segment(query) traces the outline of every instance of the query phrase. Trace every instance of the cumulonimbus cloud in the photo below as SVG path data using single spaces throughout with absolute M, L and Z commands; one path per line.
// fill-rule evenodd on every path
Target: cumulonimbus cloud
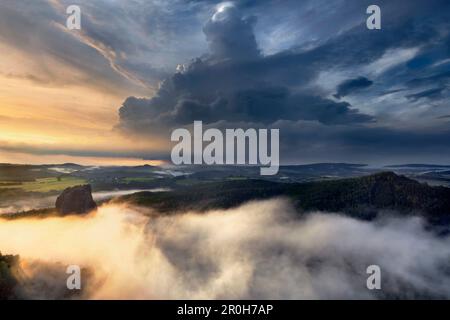
M 164 81 L 155 96 L 150 99 L 130 97 L 126 99 L 120 110 L 120 128 L 126 131 L 141 134 L 150 133 L 154 134 L 164 132 L 172 128 L 190 124 L 195 120 L 201 120 L 206 123 L 225 121 L 257 122 L 265 124 L 273 123 L 279 120 L 315 120 L 329 125 L 340 124 L 368 123 L 374 120 L 372 116 L 361 113 L 347 102 L 338 102 L 304 90 L 299 90 L 300 84 L 307 84 L 316 72 L 308 65 L 307 60 L 290 53 L 285 55 L 263 56 L 259 51 L 253 31 L 256 18 L 242 16 L 241 12 L 233 5 L 220 7 L 203 29 L 210 46 L 210 53 L 204 57 L 195 59 L 190 64 L 178 68 L 178 72 Z
M 384 26 L 393 32 L 372 32 L 365 27 L 364 20 L 360 25 L 344 31 L 326 40 L 309 45 L 296 47 L 266 56 L 259 50 L 253 28 L 258 25 L 256 18 L 244 14 L 243 6 L 229 5 L 218 8 L 203 29 L 210 46 L 210 52 L 177 68 L 177 72 L 163 81 L 153 98 L 127 97 L 119 111 L 120 121 L 117 127 L 124 133 L 139 137 L 164 136 L 169 140 L 171 129 L 190 126 L 194 120 L 202 120 L 205 125 L 222 128 L 247 127 L 275 127 L 280 129 L 281 163 L 313 161 L 352 161 L 355 157 L 359 161 L 372 163 L 374 156 L 385 157 L 384 162 L 404 161 L 416 153 L 415 161 L 428 161 L 441 154 L 438 150 L 448 147 L 447 139 L 432 139 L 439 134 L 445 138 L 448 132 L 441 124 L 433 125 L 426 123 L 420 126 L 405 116 L 414 113 L 411 99 L 404 98 L 412 86 L 408 82 L 412 77 L 417 78 L 411 66 L 421 62 L 422 56 L 433 50 L 442 52 L 447 37 L 438 31 L 446 25 L 445 19 L 437 15 L 433 26 L 419 19 L 412 22 L 401 9 L 395 6 L 389 10 L 397 18 L 385 20 Z M 365 65 L 386 61 L 386 54 L 402 48 L 412 48 L 413 55 L 378 74 L 368 75 Z M 328 93 L 319 81 L 335 83 L 326 76 L 345 75 L 349 80 L 336 82 Z M 397 127 L 392 110 L 383 111 L 388 108 L 401 110 L 408 109 L 402 122 L 401 127 Z M 440 67 L 423 67 L 419 74 L 442 73 Z M 432 9 L 419 1 L 421 12 L 412 7 L 414 14 L 423 15 Z M 416 103 L 433 98 L 442 99 L 445 95 L 435 94 Z M 309 130 L 314 126 L 322 130 L 311 136 Z M 297 146 L 306 144 L 306 148 L 292 148 L 292 140 Z M 381 96 L 387 91 L 392 92 L 393 96 Z M 442 1 L 436 0 L 436 5 L 445 6 Z M 405 70 L 397 77 L 399 68 Z M 309 136 L 309 140 L 301 141 L 304 136 Z

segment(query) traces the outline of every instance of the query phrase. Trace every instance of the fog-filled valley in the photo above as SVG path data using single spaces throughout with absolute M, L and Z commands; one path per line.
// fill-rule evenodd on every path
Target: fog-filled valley
M 448 298 L 450 294 L 450 237 L 435 234 L 420 218 L 383 218 L 370 222 L 357 220 L 335 213 L 314 212 L 307 216 L 299 218 L 290 202 L 284 199 L 251 202 L 230 210 L 217 210 L 204 213 L 191 212 L 174 215 L 161 215 L 144 208 L 107 204 L 99 208 L 97 212 L 81 217 L 58 217 L 42 219 L 18 219 L 0 223 L 0 240 L 3 254 L 20 254 L 18 284 L 9 292 L 18 298 L 165 299 L 320 299 L 341 298 L 345 299 L 400 298 Z M 83 268 L 82 291 L 76 295 L 67 296 L 65 268 L 69 265 L 79 265 Z M 369 291 L 366 286 L 366 268 L 370 265 L 379 265 L 382 271 L 383 283 L 382 290 Z
M 8 202 L 13 205 L 3 211 L 0 220 L 0 299 L 349 299 L 393 299 L 450 298 L 450 240 L 449 235 L 450 189 L 418 182 L 409 178 L 423 169 L 401 169 L 400 173 L 374 171 L 357 166 L 336 164 L 299 167 L 281 168 L 281 172 L 289 172 L 291 180 L 260 179 L 252 176 L 253 169 L 193 168 L 186 172 L 153 167 L 85 168 L 65 174 L 16 168 L 14 174 L 22 173 L 23 181 L 5 182 L 0 191 L 3 205 Z M 55 207 L 55 199 L 63 196 L 68 205 L 76 205 L 91 197 L 99 206 L 80 214 L 65 214 Z M 67 290 L 68 265 L 81 267 L 81 290 Z M 369 276 L 368 267 L 376 265 L 381 269 L 381 290 L 368 290 L 367 283 Z M 90 190 L 82 197 L 69 194 L 75 190 Z M 80 189 L 80 182 L 89 188 Z M 29 173 L 42 176 L 25 176 Z

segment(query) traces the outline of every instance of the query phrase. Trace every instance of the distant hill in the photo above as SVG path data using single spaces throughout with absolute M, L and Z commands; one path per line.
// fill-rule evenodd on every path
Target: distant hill
M 63 164 L 47 165 L 31 165 L 9 164 L 0 164 L 0 183 L 3 183 L 11 181 L 20 182 L 28 182 L 33 181 L 37 179 L 57 176 L 63 173 L 70 172 L 83 169 L 84 167 L 76 164 L 68 163 Z
M 450 215 L 450 188 L 442 187 L 433 187 L 391 172 L 384 172 L 364 177 L 300 184 L 290 187 L 287 193 L 294 199 L 300 208 L 307 210 L 342 211 L 361 218 L 372 218 L 380 209 L 397 211 L 404 214 L 420 213 L 431 221 L 440 223 L 447 220 Z
M 389 165 L 384 167 L 387 168 L 426 168 L 450 168 L 450 165 L 445 165 L 427 164 L 401 164 L 399 165 Z
M 202 210 L 217 208 L 228 208 L 236 206 L 250 200 L 263 199 L 278 196 L 286 196 L 293 200 L 299 212 L 318 210 L 334 212 L 342 212 L 357 218 L 368 219 L 374 218 L 380 210 L 395 210 L 402 214 L 421 214 L 433 223 L 447 223 L 450 216 L 450 188 L 429 186 L 391 172 L 385 172 L 363 177 L 304 183 L 282 183 L 250 179 L 242 180 L 205 183 L 178 189 L 174 191 L 157 193 L 143 192 L 125 196 L 115 200 L 121 202 L 129 202 L 136 205 L 152 207 L 162 212 L 183 211 L 191 209 Z
M 191 210 L 205 210 L 217 208 L 229 208 L 243 203 L 250 200 L 259 199 L 264 199 L 284 194 L 286 190 L 286 184 L 260 180 L 243 179 L 245 180 L 235 180 L 203 183 L 179 188 L 173 191 L 167 192 L 140 192 L 130 195 L 123 196 L 114 200 L 118 202 L 129 202 L 136 205 L 150 207 L 154 208 L 162 212 L 184 211 Z
M 327 170 L 338 169 L 351 168 L 364 167 L 368 166 L 365 164 L 343 163 L 311 163 L 313 164 L 292 165 L 283 165 L 280 167 L 285 168 L 297 168 L 312 169 Z

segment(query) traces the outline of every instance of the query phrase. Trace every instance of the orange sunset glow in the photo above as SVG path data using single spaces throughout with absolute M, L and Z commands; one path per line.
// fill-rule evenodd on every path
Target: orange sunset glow
M 118 109 L 126 96 L 131 92 L 136 94 L 151 93 L 152 87 L 144 88 L 141 84 L 132 82 L 109 66 L 106 58 L 76 37 L 63 30 L 58 26 L 54 30 L 72 41 L 72 46 L 79 46 L 93 54 L 100 63 L 99 69 L 104 68 L 107 75 L 102 77 L 91 74 L 86 69 L 81 70 L 64 62 L 48 53 L 49 48 L 37 48 L 41 51 L 30 52 L 6 43 L 0 45 L 1 56 L 0 65 L 0 162 L 28 163 L 35 164 L 41 163 L 70 162 L 93 165 L 111 165 L 115 164 L 132 165 L 151 163 L 157 164 L 162 162 L 142 159 L 129 154 L 141 153 L 151 155 L 152 151 L 165 149 L 165 142 L 157 139 L 133 139 L 125 137 L 114 128 L 118 121 Z M 109 155 L 102 157 L 102 152 Z M 77 155 L 78 150 L 83 154 Z

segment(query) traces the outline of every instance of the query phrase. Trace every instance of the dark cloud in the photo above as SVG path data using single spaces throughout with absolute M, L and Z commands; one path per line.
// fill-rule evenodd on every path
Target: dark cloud
M 189 125 L 195 120 L 202 120 L 206 123 L 225 121 L 235 122 L 239 121 L 269 124 L 279 120 L 316 120 L 328 125 L 373 122 L 373 117 L 361 113 L 346 102 L 337 102 L 305 90 L 294 90 L 294 86 L 308 83 L 316 73 L 307 63 L 310 54 L 299 55 L 294 53 L 288 53 L 265 57 L 260 55 L 252 30 L 253 22 L 242 17 L 234 6 L 225 6 L 213 15 L 206 25 L 204 29 L 211 48 L 211 55 L 196 59 L 177 73 L 164 81 L 155 97 L 148 99 L 127 98 L 120 110 L 121 128 L 140 133 L 149 132 L 153 133 L 179 126 Z
M 365 77 L 357 77 L 359 78 L 350 79 L 343 82 L 338 85 L 336 94 L 334 96 L 339 99 L 348 95 L 354 92 L 368 87 L 372 85 L 373 83 L 374 82 L 370 80 Z
M 342 24 L 336 32 L 321 40 L 303 43 L 267 56 L 257 45 L 254 28 L 269 28 L 278 24 L 259 26 L 269 14 L 268 9 L 277 7 L 273 2 L 267 2 L 268 7 L 245 4 L 225 7 L 205 24 L 204 30 L 211 52 L 179 68 L 178 72 L 164 80 L 155 96 L 150 99 L 127 98 L 120 110 L 119 128 L 137 135 L 156 134 L 169 135 L 170 129 L 190 125 L 195 120 L 203 120 L 206 125 L 220 127 L 266 127 L 281 128 L 282 158 L 293 162 L 297 159 L 315 161 L 347 161 L 355 157 L 362 162 L 385 158 L 432 156 L 448 149 L 449 134 L 444 127 L 434 127 L 431 122 L 422 127 L 433 127 L 431 131 L 403 123 L 401 130 L 392 126 L 397 113 L 406 119 L 412 105 L 419 104 L 425 97 L 445 99 L 448 74 L 445 63 L 437 66 L 442 60 L 448 38 L 444 30 L 448 30 L 448 3 L 436 0 L 427 3 L 417 0 L 409 5 L 382 1 L 383 31 L 377 32 L 365 28 L 365 4 L 351 2 L 352 11 L 363 13 L 359 22 L 345 29 Z M 337 101 L 329 97 L 334 93 L 322 89 L 320 80 L 334 82 L 326 74 L 341 74 L 349 79 L 329 85 L 335 89 L 336 98 L 348 97 L 348 101 Z M 283 9 L 302 7 L 290 1 Z M 256 25 L 252 13 L 262 13 Z M 432 82 L 440 84 L 439 89 L 429 89 Z M 344 16 L 344 11 L 337 11 L 336 20 Z M 434 10 L 437 6 L 441 9 L 438 15 Z M 379 121 L 378 114 L 382 116 L 384 123 Z M 405 103 L 405 95 L 411 103 Z M 399 92 L 404 92 L 399 100 Z
M 200 119 L 211 125 L 218 123 L 238 123 L 242 126 L 269 126 L 286 121 L 318 124 L 324 133 L 339 128 L 371 133 L 377 127 L 395 136 L 397 131 L 393 124 L 399 123 L 410 131 L 410 147 L 427 149 L 415 127 L 433 127 L 440 116 L 448 115 L 450 75 L 450 2 L 446 0 L 377 1 L 382 11 L 382 31 L 366 30 L 366 7 L 373 3 L 369 0 L 335 0 L 237 1 L 218 12 L 221 0 L 169 0 L 165 1 L 135 0 L 130 2 L 73 0 L 38 0 L 32 2 L 4 1 L 0 2 L 0 39 L 6 48 L 10 47 L 27 57 L 34 67 L 26 71 L 5 69 L 0 72 L 8 77 L 21 78 L 47 86 L 86 85 L 122 95 L 154 95 L 150 98 L 127 98 L 120 110 L 120 128 L 135 135 L 160 134 L 167 137 L 171 128 L 186 125 Z M 65 28 L 65 9 L 70 3 L 82 6 L 82 32 L 68 32 Z M 383 139 L 400 143 L 398 139 L 383 135 L 373 135 L 365 143 L 383 148 Z M 358 143 L 358 136 L 348 135 L 337 142 L 347 147 Z M 309 146 L 329 144 L 318 134 L 309 138 Z M 342 101 L 333 100 L 335 92 Z M 299 128 L 297 140 L 303 135 Z M 191 57 L 200 57 L 188 63 Z
M 406 98 L 412 101 L 417 101 L 417 100 L 425 98 L 430 99 L 438 99 L 442 97 L 442 94 L 445 89 L 446 88 L 435 88 L 431 89 L 419 92 L 414 94 L 406 95 Z
M 411 79 L 411 80 L 407 82 L 407 85 L 413 87 L 417 87 L 429 85 L 442 84 L 444 85 L 450 83 L 450 71 L 446 71 L 437 73 L 431 75 L 418 78 Z
M 446 125 L 427 129 L 395 128 L 384 126 L 377 127 L 357 126 L 329 126 L 313 121 L 281 121 L 273 124 L 273 128 L 280 128 L 280 152 L 283 156 L 284 163 L 296 163 L 300 160 L 304 162 L 330 162 L 341 161 L 345 162 L 351 160 L 363 163 L 378 164 L 401 163 L 407 159 L 416 162 L 423 162 L 444 163 L 450 161 L 450 131 Z

